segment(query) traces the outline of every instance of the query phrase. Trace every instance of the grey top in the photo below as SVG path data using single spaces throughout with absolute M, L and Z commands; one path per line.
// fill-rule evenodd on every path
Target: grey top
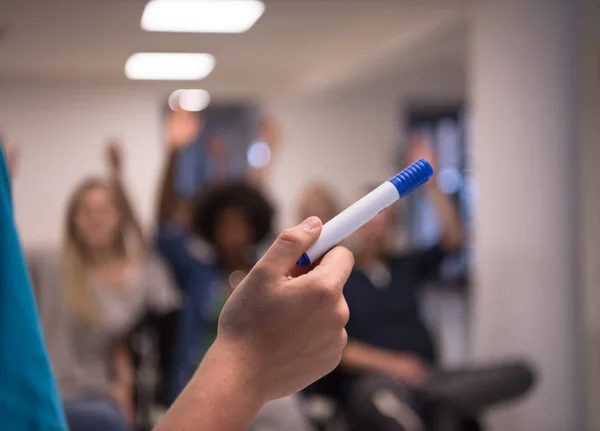
M 157 258 L 149 258 L 141 264 L 128 268 L 126 285 L 117 289 L 96 285 L 92 286 L 97 302 L 101 321 L 97 328 L 92 328 L 72 312 L 66 304 L 59 253 L 53 252 L 37 252 L 28 254 L 28 260 L 47 349 L 63 400 L 94 394 L 104 394 L 109 390 L 112 376 L 111 352 L 114 347 L 139 320 L 148 309 L 160 312 L 166 312 L 179 307 L 179 296 L 165 267 Z

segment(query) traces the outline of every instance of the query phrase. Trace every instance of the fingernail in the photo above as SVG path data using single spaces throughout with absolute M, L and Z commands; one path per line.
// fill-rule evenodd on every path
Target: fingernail
M 312 216 L 308 218 L 302 223 L 308 230 L 313 230 L 319 228 L 321 224 L 321 222 L 319 218 L 315 216 Z

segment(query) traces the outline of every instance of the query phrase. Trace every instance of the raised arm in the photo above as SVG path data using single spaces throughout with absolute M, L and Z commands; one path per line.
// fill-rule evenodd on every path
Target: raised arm
M 279 127 L 273 120 L 265 118 L 261 122 L 258 136 L 258 140 L 265 143 L 269 147 L 271 155 L 270 161 L 267 165 L 260 167 L 249 167 L 249 180 L 256 188 L 264 189 L 270 169 L 281 144 L 281 135 Z
M 176 194 L 175 189 L 175 181 L 176 163 L 181 150 L 192 142 L 199 132 L 201 127 L 201 120 L 195 113 L 179 110 L 171 114 L 167 121 L 165 132 L 165 136 L 167 151 L 161 182 L 159 186 L 158 221 L 159 226 L 167 222 L 176 221 L 178 210 L 181 203 Z
M 442 193 L 438 188 L 434 177 L 424 186 L 429 197 L 433 203 L 442 226 L 442 233 L 441 244 L 445 251 L 454 251 L 459 249 L 463 243 L 463 227 L 456 206 L 451 200 L 449 196 Z M 430 162 L 437 174 L 437 159 L 431 143 L 427 137 L 421 134 L 417 134 L 411 140 L 408 151 L 410 163 L 420 158 L 424 158 Z
M 121 209 L 124 218 L 123 222 L 130 226 L 134 234 L 137 241 L 144 246 L 147 244 L 143 231 L 141 223 L 137 214 L 133 207 L 125 188 L 122 175 L 123 155 L 122 145 L 117 141 L 113 139 L 107 142 L 106 147 L 106 156 L 110 171 L 110 181 L 116 194 L 117 204 Z
M 166 156 L 166 161 L 164 170 L 159 188 L 158 219 L 158 224 L 161 225 L 169 221 L 172 221 L 175 217 L 178 201 L 175 191 L 174 182 L 175 175 L 176 161 L 179 155 L 179 148 L 170 148 Z

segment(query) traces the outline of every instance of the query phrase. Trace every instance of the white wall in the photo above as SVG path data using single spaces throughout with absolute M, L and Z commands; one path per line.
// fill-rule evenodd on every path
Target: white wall
M 22 159 L 14 184 L 16 216 L 25 244 L 56 244 L 61 236 L 63 207 L 73 185 L 88 175 L 104 174 L 103 144 L 109 136 L 122 138 L 125 149 L 125 174 L 130 193 L 145 225 L 150 228 L 154 216 L 155 192 L 163 161 L 164 149 L 162 142 L 161 105 L 167 92 L 164 87 L 158 88 L 144 86 L 110 87 L 93 86 L 85 87 L 15 85 L 0 87 L 0 128 L 8 139 L 21 147 Z M 266 109 L 282 126 L 282 148 L 273 166 L 269 190 L 280 211 L 279 226 L 284 227 L 295 223 L 295 200 L 302 186 L 311 180 L 326 180 L 339 192 L 343 201 L 354 199 L 364 183 L 386 179 L 397 169 L 396 160 L 400 129 L 399 110 L 402 101 L 426 98 L 456 99 L 460 97 L 463 87 L 460 77 L 437 79 L 421 79 L 423 75 L 417 74 L 419 79 L 400 78 L 363 86 L 338 94 L 303 100 L 265 101 Z
M 126 177 L 134 202 L 146 224 L 150 223 L 153 211 L 153 195 L 162 160 L 163 151 L 160 136 L 160 95 L 151 91 L 142 92 L 123 89 L 95 89 L 24 87 L 22 88 L 0 88 L 0 125 L 6 138 L 21 148 L 21 160 L 14 184 L 15 213 L 21 232 L 23 241 L 27 244 L 56 244 L 61 237 L 63 208 L 72 186 L 88 175 L 104 174 L 103 144 L 108 137 L 115 136 L 123 140 L 126 153 Z
M 539 376 L 536 386 L 526 399 L 516 405 L 494 410 L 489 423 L 491 430 L 582 430 L 583 420 L 580 341 L 581 326 L 578 300 L 577 235 L 576 219 L 579 203 L 575 192 L 578 180 L 576 83 L 574 74 L 575 40 L 575 3 L 569 0 L 483 0 L 476 3 L 472 17 L 470 101 L 473 115 L 473 164 L 478 186 L 475 232 L 476 261 L 472 327 L 474 353 L 480 359 L 498 359 L 510 356 L 524 357 L 532 362 Z
M 581 171 L 579 196 L 582 204 L 579 227 L 581 243 L 581 265 L 583 290 L 581 298 L 584 315 L 586 353 L 587 365 L 586 369 L 588 421 L 588 430 L 593 431 L 600 430 L 600 411 L 598 407 L 600 400 L 600 254 L 598 250 L 600 242 L 600 194 L 598 190 L 600 183 L 600 171 L 597 166 L 600 159 L 600 87 L 600 77 L 598 62 L 600 51 L 600 3 L 596 0 L 584 0 L 582 11 L 582 72 L 580 83 L 582 109 L 581 116 L 581 140 L 580 161 Z
M 141 90 L 122 88 L 77 88 L 23 87 L 19 88 L 0 88 L 0 126 L 8 141 L 21 147 L 21 159 L 14 186 L 16 216 L 25 244 L 55 244 L 61 237 L 63 207 L 73 185 L 86 176 L 106 173 L 103 155 L 103 144 L 110 135 L 122 139 L 125 149 L 125 174 L 130 193 L 145 225 L 151 227 L 155 202 L 155 191 L 163 160 L 163 151 L 160 106 L 164 92 L 149 89 Z M 395 169 L 390 159 L 397 137 L 396 98 L 369 100 L 364 97 L 336 102 L 305 102 L 277 104 L 270 110 L 283 127 L 283 146 L 273 169 L 271 193 L 281 209 L 281 226 L 294 223 L 294 199 L 301 186 L 309 180 L 318 178 L 330 182 L 347 198 L 353 197 L 360 186 L 367 181 L 383 179 Z

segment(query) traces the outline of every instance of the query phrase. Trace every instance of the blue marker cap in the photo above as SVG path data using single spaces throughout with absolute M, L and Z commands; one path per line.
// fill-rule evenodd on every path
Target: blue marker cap
M 400 198 L 405 196 L 427 181 L 433 175 L 434 171 L 431 165 L 424 159 L 419 159 L 389 180 L 395 187 L 399 194 Z

